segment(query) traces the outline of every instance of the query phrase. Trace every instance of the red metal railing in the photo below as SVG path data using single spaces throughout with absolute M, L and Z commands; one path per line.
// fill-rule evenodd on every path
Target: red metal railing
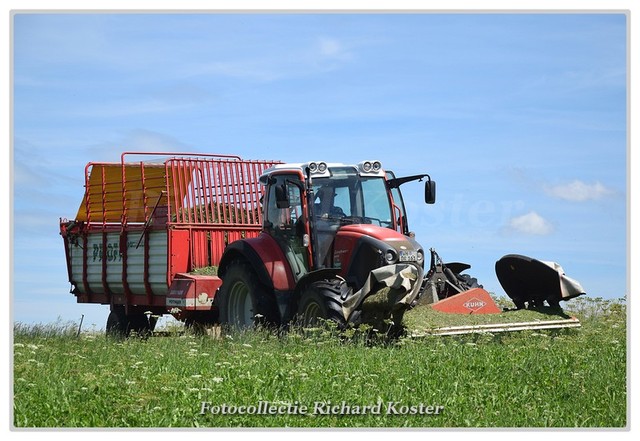
M 171 159 L 166 162 L 167 188 L 169 199 L 169 211 L 170 221 L 179 224 L 199 225 L 203 224 L 223 226 L 227 228 L 241 226 L 260 226 L 262 222 L 260 203 L 262 191 L 258 181 L 259 175 L 274 162 L 260 161 L 201 160 L 183 159 Z

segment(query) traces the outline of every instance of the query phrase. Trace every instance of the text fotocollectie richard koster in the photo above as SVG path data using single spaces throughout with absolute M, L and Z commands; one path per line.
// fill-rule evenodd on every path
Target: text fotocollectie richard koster
M 329 401 L 317 401 L 311 404 L 302 404 L 296 401 L 291 403 L 274 403 L 267 401 L 261 401 L 251 405 L 217 404 L 207 401 L 201 401 L 200 415 L 440 415 L 445 406 L 420 403 L 414 404 L 406 404 L 395 401 L 384 402 L 380 401 L 374 404 L 365 405 L 361 404 L 353 404 L 343 401 L 336 403 Z

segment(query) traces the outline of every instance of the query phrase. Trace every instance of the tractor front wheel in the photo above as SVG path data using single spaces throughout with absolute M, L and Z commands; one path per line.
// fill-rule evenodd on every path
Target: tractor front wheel
M 324 322 L 334 322 L 339 329 L 344 329 L 347 322 L 342 311 L 342 300 L 349 289 L 346 283 L 341 280 L 323 280 L 312 283 L 304 289 L 299 299 L 297 313 L 299 322 L 302 327 L 315 327 L 320 325 Z

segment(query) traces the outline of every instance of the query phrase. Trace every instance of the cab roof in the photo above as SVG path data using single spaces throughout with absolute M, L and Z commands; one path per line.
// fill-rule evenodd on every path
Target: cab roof
M 372 176 L 385 177 L 385 172 L 380 161 L 375 160 L 366 160 L 356 164 L 330 163 L 322 161 L 312 161 L 304 163 L 292 163 L 278 164 L 266 169 L 260 177 L 260 182 L 266 186 L 268 176 L 276 172 L 285 171 L 290 171 L 300 173 L 306 177 L 307 169 L 313 178 L 327 178 L 332 176 L 332 170 L 352 168 L 355 174 L 362 176 Z

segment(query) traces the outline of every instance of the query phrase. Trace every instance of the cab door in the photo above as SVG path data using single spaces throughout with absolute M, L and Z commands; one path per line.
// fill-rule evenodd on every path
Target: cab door
M 390 189 L 390 190 L 393 201 L 393 209 L 395 224 L 395 230 L 403 234 L 408 235 L 409 231 L 405 207 L 402 195 L 400 191 L 399 187 L 394 187 Z M 395 174 L 391 171 L 386 171 L 386 179 L 388 180 L 395 179 Z
M 265 209 L 264 230 L 274 238 L 283 251 L 291 268 L 296 282 L 303 276 L 309 272 L 310 264 L 310 248 L 303 245 L 303 237 L 307 232 L 303 185 L 298 175 L 292 174 L 282 174 L 271 176 L 266 198 L 267 210 Z

